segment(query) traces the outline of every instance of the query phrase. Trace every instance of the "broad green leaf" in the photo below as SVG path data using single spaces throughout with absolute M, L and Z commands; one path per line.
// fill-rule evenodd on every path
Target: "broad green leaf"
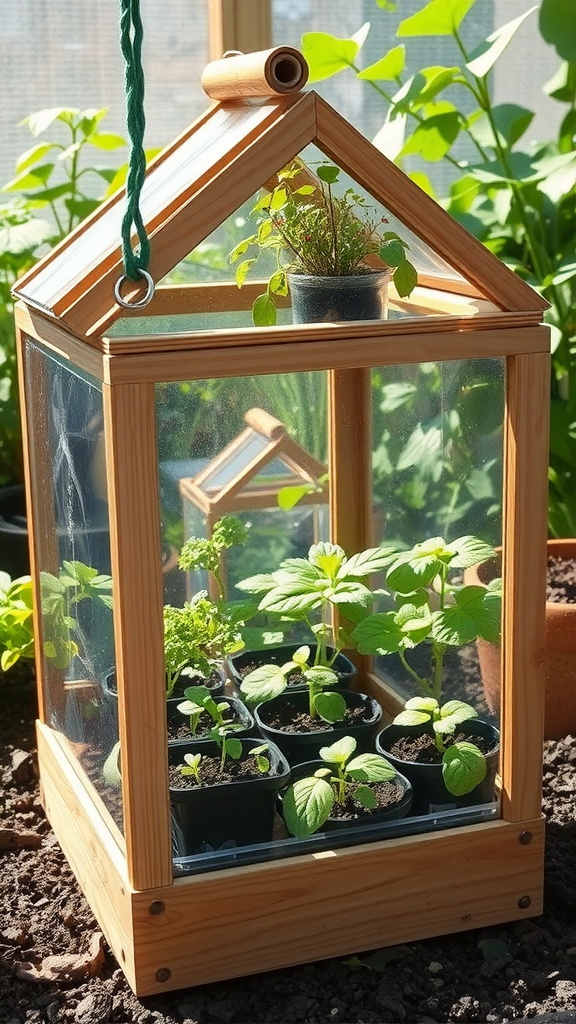
M 251 593 L 259 593 L 270 590 L 276 585 L 274 578 L 271 574 L 257 574 L 241 581 L 236 584 L 238 589 Z
M 48 128 L 55 120 L 65 120 L 69 123 L 71 117 L 80 113 L 79 109 L 73 108 L 58 107 L 54 108 L 48 108 L 31 114 L 20 122 L 21 125 L 27 125 L 33 136 L 36 137 Z
M 234 760 L 238 760 L 242 755 L 242 743 L 239 739 L 233 738 L 227 738 L 222 741 L 225 745 L 226 755 L 229 756 Z
M 253 320 L 256 326 L 274 326 L 276 323 L 276 310 L 274 304 L 266 292 L 257 298 L 254 303 L 252 309 Z
M 493 547 L 480 539 L 472 535 L 466 535 L 450 542 L 448 546 L 450 550 L 455 553 L 453 558 L 451 558 L 450 563 L 453 567 L 460 568 L 467 568 L 495 557 L 496 553 Z
M 479 749 L 475 745 L 468 742 L 461 742 L 448 747 L 443 756 L 442 770 L 443 780 L 448 791 L 454 795 L 461 796 L 469 793 L 484 780 L 487 771 L 485 758 Z
M 289 510 L 295 507 L 302 498 L 309 494 L 311 490 L 315 490 L 314 485 L 308 484 L 302 484 L 282 487 L 278 492 L 277 499 L 279 508 Z
M 525 132 L 534 118 L 534 112 L 526 108 L 513 104 L 501 104 L 492 108 L 491 117 L 486 114 L 481 115 L 470 128 L 470 133 L 482 148 L 495 147 L 496 143 L 493 126 L 496 128 L 499 142 L 508 148 L 512 147 Z
M 430 722 L 430 715 L 425 712 L 404 710 L 393 719 L 393 724 L 405 726 L 414 726 L 423 725 Z
M 280 666 L 271 664 L 259 667 L 245 677 L 240 685 L 240 689 L 244 699 L 252 704 L 271 699 L 283 692 L 286 687 L 287 682 Z
M 112 133 L 98 133 L 94 132 L 89 137 L 87 141 L 92 145 L 100 149 L 108 151 L 114 150 L 122 147 L 126 145 L 126 140 L 120 135 Z
M 269 278 L 269 289 L 273 294 L 281 296 L 286 296 L 288 292 L 287 276 L 285 270 L 278 270 Z
M 430 713 L 431 714 L 438 710 L 438 703 L 436 699 L 432 697 L 418 696 L 406 700 L 405 707 L 408 710 L 418 710 Z
M 459 67 L 431 66 L 420 70 L 420 72 L 426 80 L 426 85 L 419 98 L 418 105 L 431 104 L 442 91 L 453 83 L 456 79 L 461 78 L 461 72 Z M 443 109 L 456 109 L 450 104 L 436 104 Z M 434 113 L 434 106 L 429 106 L 429 115 Z M 440 114 L 440 109 L 435 111 Z
M 431 0 L 424 8 L 402 22 L 397 31 L 397 36 L 451 35 L 458 29 L 463 19 L 476 0 Z
M 319 753 L 320 758 L 329 763 L 344 765 L 354 752 L 357 746 L 357 742 L 352 736 L 344 736 L 331 745 L 320 748 Z
M 374 598 L 373 592 L 361 583 L 354 581 L 342 581 L 336 583 L 334 590 L 326 595 L 331 604 L 337 605 L 350 604 L 356 604 L 363 607 L 367 607 L 373 604 Z
M 20 156 L 16 164 L 16 170 L 19 175 L 41 159 L 51 150 L 56 147 L 54 143 L 50 143 L 46 142 L 35 145 Z
M 417 285 L 418 279 L 417 272 L 414 266 L 408 260 L 404 260 L 397 269 L 394 275 L 394 285 L 400 297 L 405 297 L 409 296 Z
M 416 385 L 411 383 L 398 382 L 384 385 L 382 389 L 383 400 L 380 404 L 380 408 L 382 412 L 389 413 L 393 412 L 402 407 L 411 405 L 418 392 Z
M 544 39 L 555 47 L 560 57 L 569 62 L 576 63 L 576 20 L 573 0 L 542 0 L 539 16 L 539 24 L 541 33 Z
M 333 165 L 320 165 L 316 171 L 317 176 L 324 182 L 328 184 L 333 184 L 338 180 L 340 173 L 340 169 Z
M 576 151 L 567 152 L 552 158 L 548 158 L 535 162 L 534 167 L 537 172 L 543 176 L 537 187 L 544 194 L 556 205 L 573 190 L 576 184 Z
M 394 612 L 373 614 L 362 621 L 354 630 L 352 634 L 360 654 L 389 654 L 396 653 L 405 646 L 405 637 L 398 624 Z
M 310 547 L 308 556 L 311 564 L 319 568 L 330 579 L 334 579 L 340 567 L 346 561 L 346 555 L 344 550 L 341 546 L 333 544 L 329 542 L 321 542 Z
M 390 763 L 383 757 L 374 753 L 364 753 L 348 762 L 346 769 L 346 774 L 358 781 L 388 781 L 395 777 L 396 771 Z
M 539 6 L 535 5 L 518 17 L 512 20 L 489 35 L 486 40 L 477 47 L 471 54 L 471 58 L 466 65 L 467 69 L 477 78 L 484 78 L 491 69 L 498 58 L 503 53 L 522 24 Z
M 400 45 L 390 50 L 385 56 L 359 73 L 357 77 L 360 79 L 374 81 L 398 81 L 405 66 L 405 45 Z
M 2 191 L 24 191 L 38 188 L 46 184 L 54 169 L 54 164 L 51 163 L 42 165 L 35 166 L 33 170 L 27 170 L 10 181 L 2 187 Z
M 317 665 L 306 669 L 305 676 L 308 682 L 315 688 L 324 688 L 336 685 L 337 681 L 337 675 L 332 669 L 321 665 Z
M 324 721 L 331 723 L 337 722 L 342 720 L 346 713 L 346 704 L 345 700 L 341 694 L 335 691 L 318 693 L 314 701 L 315 710 Z
M 380 247 L 380 256 L 385 263 L 390 267 L 397 267 L 406 260 L 406 256 L 404 248 L 400 242 L 395 240 L 390 240 Z
M 393 559 L 396 553 L 396 549 L 392 547 L 376 548 L 370 548 L 351 556 L 340 568 L 337 574 L 337 578 L 348 577 L 365 577 L 379 572 L 388 565 Z
M 320 606 L 322 601 L 320 592 L 302 592 L 302 584 L 296 581 L 277 587 L 265 594 L 259 605 L 259 610 L 290 616 L 299 616 L 304 612 Z
M 433 162 L 440 160 L 449 152 L 460 131 L 461 123 L 461 118 L 458 111 L 436 114 L 428 118 L 416 128 L 412 135 L 408 138 L 401 153 L 402 157 L 407 155 L 418 154 L 428 161 Z
M 422 475 L 427 475 L 436 480 L 438 472 L 442 470 L 443 460 L 439 457 L 442 451 L 443 435 L 442 428 L 433 424 L 425 428 L 419 422 L 408 440 L 397 461 L 396 469 L 401 472 L 414 466 L 418 466 Z
M 189 687 L 184 690 L 184 695 L 188 701 L 201 705 L 203 704 L 205 700 L 211 696 L 210 691 L 206 686 L 192 686 L 194 687 Z
M 110 753 L 106 759 L 102 768 L 102 775 L 106 784 L 112 788 L 119 789 L 122 783 L 120 768 L 120 742 L 117 742 L 113 747 Z
M 309 82 L 313 83 L 330 77 L 348 67 L 352 67 L 355 59 L 360 49 L 358 42 L 352 38 L 339 38 L 328 33 L 312 32 L 302 35 L 301 46 L 302 52 L 309 66 Z
M 576 96 L 576 67 L 568 62 L 563 62 L 549 81 L 543 86 L 543 92 L 560 102 L 571 104 Z
M 407 176 L 425 192 L 426 194 L 435 199 L 436 197 L 436 192 L 428 176 L 423 171 L 410 171 Z
M 287 189 L 284 187 L 277 187 L 271 195 L 271 199 L 269 205 L 270 212 L 277 212 L 283 208 L 287 200 Z
M 477 717 L 477 711 L 470 705 L 457 699 L 453 699 L 443 704 L 441 708 L 441 716 L 444 718 L 450 718 L 460 723 L 468 720 Z
M 469 586 L 465 588 L 455 595 L 455 604 L 433 613 L 431 636 L 439 643 L 451 646 L 461 646 L 476 640 L 478 635 L 497 644 L 500 638 L 499 599 L 498 595 L 489 595 L 484 587 Z
M 284 795 L 282 803 L 282 811 L 284 820 L 289 832 L 297 838 L 305 838 L 320 828 L 328 818 L 334 802 L 334 794 L 331 786 L 325 779 L 312 776 L 297 781 L 290 787 Z

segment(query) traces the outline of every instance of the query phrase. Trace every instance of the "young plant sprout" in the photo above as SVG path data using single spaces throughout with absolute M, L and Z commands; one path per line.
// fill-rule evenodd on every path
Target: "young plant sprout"
M 309 713 L 311 718 L 320 718 L 330 723 L 341 720 L 346 712 L 346 703 L 341 694 L 333 691 L 325 692 L 325 688 L 334 685 L 337 681 L 337 676 L 333 669 L 320 665 L 309 666 L 310 648 L 302 645 L 293 655 L 292 659 L 282 665 L 268 664 L 259 667 L 247 674 L 239 687 L 247 703 L 253 705 L 276 697 L 285 690 L 288 685 L 290 674 L 297 669 L 308 685 L 309 701 Z
M 458 726 L 467 721 L 477 717 L 477 712 L 472 706 L 457 700 L 451 700 L 440 706 L 434 698 L 426 697 L 416 697 L 408 700 L 405 705 L 405 710 L 394 718 L 393 724 L 411 726 L 432 725 L 436 747 L 442 758 L 442 775 L 447 791 L 456 796 L 462 796 L 469 793 L 484 780 L 487 771 L 485 756 L 476 745 L 468 741 L 460 741 L 447 745 L 446 738 L 454 734 Z
M 352 759 L 357 744 L 353 737 L 345 736 L 332 745 L 320 749 L 320 758 L 328 764 L 316 770 L 313 775 L 298 780 L 291 785 L 283 797 L 283 815 L 288 830 L 298 838 L 305 838 L 320 828 L 329 817 L 335 804 L 343 805 L 350 797 L 360 808 L 373 809 L 377 806 L 376 795 L 367 783 L 391 781 L 397 774 L 392 765 L 381 755 L 374 753 L 364 753 Z
M 243 750 L 242 741 L 236 738 L 226 736 L 226 730 L 215 729 L 210 732 L 210 738 L 221 748 L 220 771 L 223 771 L 228 757 L 236 761 L 241 758 Z M 188 753 L 183 756 L 185 764 L 181 766 L 180 771 L 183 776 L 192 776 L 198 785 L 202 785 L 201 772 L 203 757 L 200 753 Z M 265 755 L 269 744 L 263 743 L 251 749 L 248 754 L 249 757 L 254 757 L 257 770 L 262 774 L 266 774 L 270 768 L 270 761 Z
M 314 665 L 331 668 L 343 647 L 355 647 L 354 641 L 343 627 L 335 629 L 329 621 L 333 609 L 339 610 L 344 617 L 356 624 L 367 615 L 377 595 L 384 592 L 370 590 L 363 581 L 382 570 L 396 553 L 395 549 L 370 548 L 348 558 L 343 548 L 336 544 L 321 542 L 310 547 L 307 558 L 290 558 L 281 562 L 279 568 L 271 574 L 260 574 L 246 579 L 237 584 L 238 589 L 254 594 L 262 594 L 257 610 L 280 617 L 284 621 L 305 623 L 317 643 Z
M 188 687 L 184 692 L 186 700 L 177 705 L 178 709 L 184 716 L 189 716 L 190 731 L 193 736 L 195 735 L 203 712 L 207 713 L 216 727 L 230 732 L 243 727 L 224 717 L 226 712 L 230 710 L 230 704 L 225 700 L 216 702 L 206 686 Z
M 225 595 L 225 587 L 222 572 L 222 552 L 234 546 L 244 545 L 248 537 L 248 529 L 236 517 L 224 515 L 214 525 L 211 537 L 207 538 L 190 537 L 184 544 L 179 555 L 179 568 L 185 571 L 203 570 L 212 574 L 217 584 L 219 593 L 219 600 L 223 602 Z
M 164 606 L 164 645 L 166 676 L 166 697 L 170 697 L 183 670 L 188 668 L 208 677 L 216 665 L 228 654 L 237 652 L 244 646 L 240 631 L 240 624 L 226 608 L 210 600 L 205 591 L 201 591 L 189 602 L 178 608 L 168 605 Z

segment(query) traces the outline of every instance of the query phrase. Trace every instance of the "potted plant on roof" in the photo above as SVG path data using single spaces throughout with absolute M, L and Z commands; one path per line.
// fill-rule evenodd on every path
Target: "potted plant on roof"
M 182 747 L 172 747 L 169 751 L 170 798 L 177 852 L 178 856 L 187 856 L 212 850 L 268 842 L 272 839 L 276 802 L 279 790 L 289 782 L 289 767 L 281 752 L 273 745 L 251 738 L 237 738 L 216 727 L 208 743 L 191 741 Z
M 344 736 L 330 746 L 322 747 L 319 752 L 320 761 L 299 765 L 293 772 L 293 782 L 282 795 L 282 814 L 288 831 L 298 838 L 305 838 L 317 831 L 336 831 L 360 825 L 374 825 L 401 818 L 409 813 L 412 802 L 412 787 L 408 779 L 399 773 L 380 753 L 368 752 L 355 756 L 357 744 L 353 737 Z
M 492 799 L 499 751 L 498 729 L 480 720 L 473 706 L 456 698 L 443 703 L 444 661 L 446 650 L 472 643 L 480 636 L 495 642 L 500 638 L 501 597 L 500 580 L 486 586 L 469 586 L 462 582 L 462 570 L 494 555 L 494 549 L 476 537 L 465 536 L 449 542 L 438 536 L 417 544 L 408 551 L 399 552 L 387 571 L 386 585 L 395 596 L 396 609 L 368 616 L 355 628 L 354 635 L 360 653 L 385 655 L 398 654 L 407 673 L 417 686 L 418 696 L 408 699 L 404 709 L 378 737 L 377 746 L 411 781 L 415 790 L 415 807 L 424 812 L 485 802 Z M 423 644 L 429 648 L 428 669 L 425 675 L 410 664 L 407 655 Z
M 392 279 L 399 295 L 408 297 L 417 283 L 417 272 L 407 256 L 408 244 L 394 231 L 386 229 L 386 218 L 369 205 L 366 198 L 348 187 L 341 195 L 336 189 L 341 169 L 329 163 L 318 166 L 315 177 L 300 160 L 296 160 L 278 173 L 275 186 L 259 198 L 252 211 L 257 220 L 256 231 L 237 245 L 229 255 L 233 264 L 255 247 L 256 254 L 240 261 L 236 273 L 237 284 L 241 287 L 250 269 L 261 253 L 269 251 L 275 255 L 276 263 L 265 290 L 254 302 L 252 313 L 255 326 L 269 326 L 276 323 L 276 299 L 291 293 L 294 323 L 372 319 L 380 319 L 386 313 L 386 287 Z
M 304 624 L 316 643 L 291 649 L 284 663 L 281 656 L 274 661 L 270 658 L 244 676 L 240 684 L 241 695 L 251 705 L 258 705 L 254 714 L 262 732 L 271 735 L 292 763 L 316 757 L 321 745 L 353 729 L 359 743 L 368 744 L 375 732 L 381 713 L 380 707 L 372 698 L 348 689 L 339 690 L 336 669 L 343 648 L 356 646 L 343 624 L 333 625 L 333 614 L 335 610 L 351 622 L 357 623 L 369 612 L 379 592 L 366 586 L 366 578 L 382 571 L 391 557 L 390 549 L 370 548 L 348 558 L 342 546 L 322 542 L 311 546 L 307 558 L 292 558 L 284 560 L 275 572 L 252 577 L 238 583 L 239 590 L 262 595 L 257 609 L 291 622 Z

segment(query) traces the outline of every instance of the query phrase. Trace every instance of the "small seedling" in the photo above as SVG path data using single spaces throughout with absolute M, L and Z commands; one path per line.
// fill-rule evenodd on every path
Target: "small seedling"
M 209 737 L 221 748 L 220 771 L 223 771 L 228 757 L 236 761 L 242 757 L 243 747 L 241 740 L 226 736 L 226 730 L 216 728 L 210 731 Z M 193 754 L 188 753 L 183 756 L 185 764 L 180 767 L 181 775 L 186 776 L 192 776 L 198 785 L 202 785 L 201 771 L 203 756 L 198 752 Z M 265 755 L 269 744 L 264 743 L 252 748 L 247 755 L 255 758 L 257 770 L 265 775 L 270 769 L 270 761 Z
M 310 648 L 302 645 L 293 655 L 292 660 L 281 665 L 271 664 L 260 666 L 245 677 L 240 687 L 242 693 L 248 704 L 256 704 L 273 698 L 282 693 L 288 685 L 290 673 L 298 670 L 308 686 L 309 700 L 309 713 L 312 718 L 320 718 L 331 723 L 341 720 L 346 712 L 346 703 L 342 695 L 333 691 L 324 692 L 326 687 L 334 686 L 337 681 L 337 676 L 333 669 L 319 665 L 309 666 Z
M 189 717 L 191 734 L 195 736 L 203 712 L 207 713 L 216 727 L 229 731 L 233 731 L 243 727 L 238 723 L 225 718 L 225 713 L 230 711 L 230 704 L 224 700 L 217 703 L 206 686 L 188 687 L 184 692 L 186 700 L 176 706 L 179 712 Z
M 320 828 L 328 820 L 335 803 L 343 805 L 350 796 L 359 808 L 372 809 L 377 805 L 375 794 L 367 783 L 391 781 L 397 774 L 392 765 L 382 756 L 374 753 L 361 754 L 350 760 L 357 746 L 354 737 L 345 736 L 330 746 L 321 748 L 319 753 L 322 760 L 327 763 L 328 767 L 320 767 L 313 775 L 296 781 L 289 788 L 283 798 L 283 814 L 288 830 L 298 838 L 305 838 Z
M 451 700 L 440 706 L 433 697 L 416 697 L 408 700 L 403 711 L 393 720 L 393 724 L 407 726 L 432 725 L 437 750 L 442 756 L 442 770 L 443 780 L 448 792 L 456 796 L 462 796 L 469 793 L 484 780 L 487 770 L 485 756 L 476 745 L 467 741 L 459 741 L 446 746 L 446 737 L 453 735 L 459 725 L 478 716 L 476 710 L 472 706 L 457 700 Z

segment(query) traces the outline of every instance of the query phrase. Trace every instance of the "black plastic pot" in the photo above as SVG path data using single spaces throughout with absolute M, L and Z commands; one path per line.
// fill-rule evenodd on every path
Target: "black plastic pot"
M 178 856 L 186 856 L 226 847 L 238 847 L 272 841 L 277 794 L 288 782 L 290 774 L 289 766 L 282 754 L 274 744 L 270 744 L 266 755 L 270 761 L 270 772 L 257 778 L 190 789 L 176 789 L 170 786 L 170 797 L 173 825 L 173 835 Z M 184 753 L 199 753 L 216 757 L 221 753 L 215 743 L 188 742 L 184 747 L 169 748 L 169 761 L 171 765 L 182 763 Z M 243 750 L 247 752 L 262 742 L 260 737 L 242 739 Z
M 320 748 L 333 743 L 344 736 L 353 736 L 357 743 L 356 753 L 366 752 L 374 749 L 374 740 L 382 715 L 382 709 L 375 699 L 367 695 L 348 690 L 339 691 L 344 698 L 348 708 L 364 707 L 368 713 L 367 720 L 359 724 L 335 723 L 331 725 L 324 723 L 324 728 L 315 732 L 285 732 L 269 725 L 270 717 L 278 708 L 288 703 L 295 705 L 300 710 L 307 711 L 309 702 L 308 692 L 300 690 L 296 692 L 285 692 L 274 698 L 258 705 L 254 712 L 255 721 L 261 733 L 267 740 L 275 743 L 284 754 L 291 766 L 318 758 Z
M 334 818 L 329 817 L 316 833 L 342 831 L 347 829 L 384 823 L 400 819 L 407 816 L 411 810 L 413 799 L 413 788 L 409 779 L 398 771 L 395 780 L 403 787 L 403 793 L 400 801 L 395 806 L 370 814 L 358 819 Z M 291 783 L 314 774 L 318 769 L 327 767 L 326 762 L 319 760 L 305 762 L 294 767 L 291 773 Z M 283 792 L 279 798 L 279 805 L 281 809 Z
M 292 659 L 294 653 L 305 644 L 299 643 L 293 643 L 256 651 L 244 650 L 228 658 L 231 678 L 239 689 L 243 678 L 243 669 L 247 666 L 254 667 L 269 664 L 284 664 Z M 334 684 L 334 689 L 348 689 L 352 684 L 357 672 L 356 666 L 344 654 L 339 653 L 332 667 L 338 675 L 338 680 Z M 300 690 L 308 691 L 306 684 L 289 684 L 290 693 Z M 313 665 L 316 652 L 316 645 L 308 645 L 310 649 L 310 661 Z M 328 656 L 332 656 L 332 650 L 328 647 Z
M 394 767 L 411 781 L 414 791 L 413 814 L 427 814 L 491 802 L 494 798 L 495 780 L 499 758 L 499 732 L 494 726 L 479 719 L 471 719 L 461 725 L 461 729 L 472 737 L 481 737 L 493 743 L 493 748 L 486 756 L 487 773 L 483 781 L 469 793 L 462 796 L 455 796 L 446 789 L 442 775 L 442 763 L 433 764 L 403 760 L 391 754 L 390 749 L 401 736 L 418 735 L 423 731 L 420 727 L 409 727 L 398 725 L 391 725 L 384 729 L 376 738 L 376 748 Z
M 118 740 L 118 697 L 116 683 L 116 671 L 112 670 L 104 676 L 102 683 L 102 692 L 105 706 L 108 708 L 109 730 L 114 738 Z M 201 684 L 207 687 L 213 697 L 223 696 L 227 675 L 223 667 L 218 667 L 214 672 L 214 679 L 202 679 Z M 185 700 L 184 696 L 180 695 L 166 700 L 167 717 L 180 715 L 177 709 L 178 704 Z M 190 678 L 189 680 L 182 679 L 183 688 L 197 684 L 199 680 Z
M 292 317 L 295 324 L 319 322 L 331 322 L 365 320 L 377 320 L 385 317 L 387 308 L 387 284 L 391 276 L 390 271 L 377 271 L 377 272 L 347 276 L 318 276 L 302 274 L 289 274 L 288 279 L 292 305 Z
M 233 717 L 234 727 L 231 731 L 235 737 L 241 738 L 253 735 L 256 730 L 253 716 L 239 698 L 226 695 L 224 698 L 230 707 L 231 715 L 226 717 Z M 176 702 L 170 701 L 170 706 L 167 710 L 167 717 L 169 728 L 171 722 L 180 724 L 186 722 L 186 717 L 178 710 L 178 706 L 185 698 L 179 698 Z M 192 742 L 205 743 L 211 742 L 208 736 L 190 736 L 186 738 L 168 740 L 168 747 L 182 747 Z

